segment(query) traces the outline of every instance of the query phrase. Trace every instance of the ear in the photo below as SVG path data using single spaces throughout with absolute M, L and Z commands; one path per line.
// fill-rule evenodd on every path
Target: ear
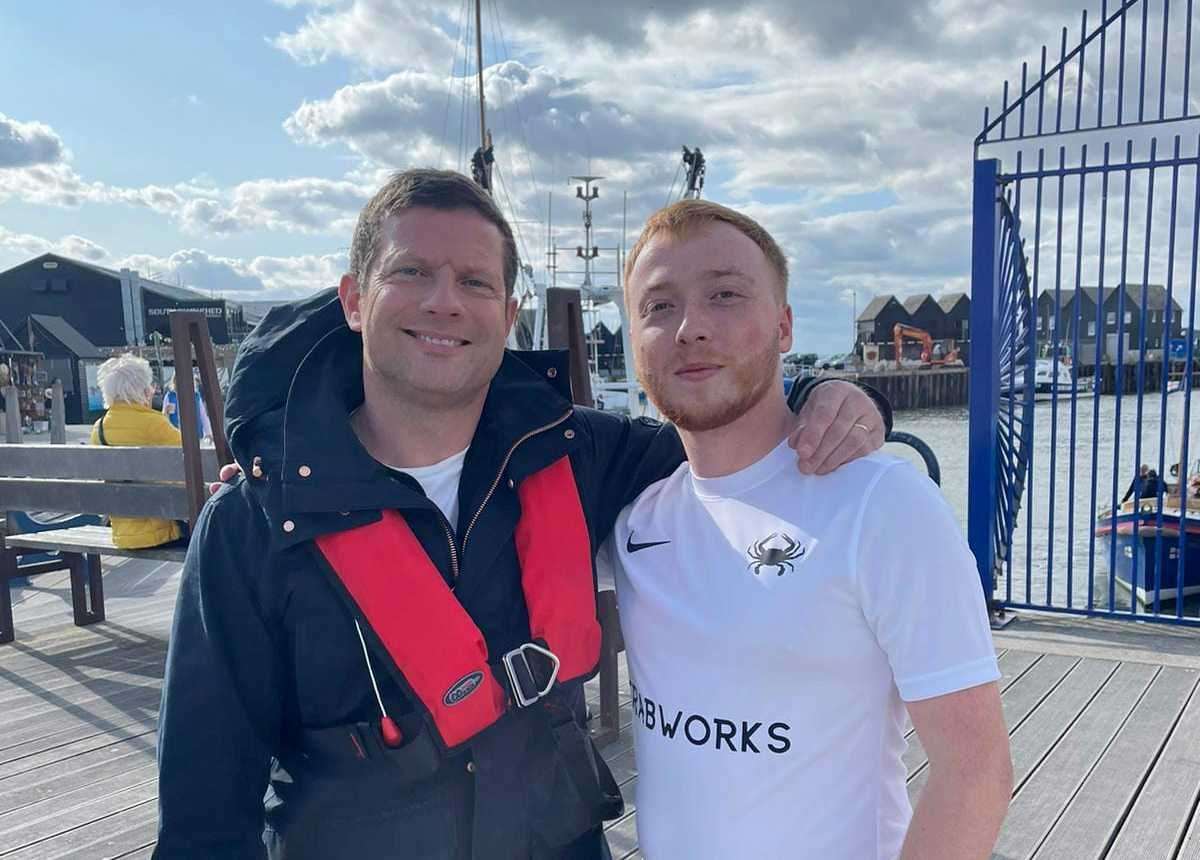
M 362 310 L 361 306 L 363 297 L 356 280 L 351 274 L 344 274 L 339 283 L 338 294 L 348 326 L 352 331 L 362 332 Z
M 515 296 L 507 299 L 505 312 L 506 316 L 505 335 L 506 340 L 516 320 L 519 308 L 519 304 Z
M 793 340 L 793 314 L 790 305 L 785 303 L 781 308 L 779 324 L 779 350 L 781 354 L 785 354 L 791 351 Z

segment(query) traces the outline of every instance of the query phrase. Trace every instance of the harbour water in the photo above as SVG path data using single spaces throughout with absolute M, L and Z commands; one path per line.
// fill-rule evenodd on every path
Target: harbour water
M 1110 583 L 1108 555 L 1091 533 L 1095 515 L 1120 502 L 1141 462 L 1167 476 L 1179 442 L 1168 439 L 1160 464 L 1161 394 L 1145 393 L 1139 420 L 1137 396 L 1080 394 L 1076 400 L 1073 421 L 1071 398 L 1035 403 L 1032 476 L 1021 504 L 1012 555 L 1011 585 L 1003 579 L 998 582 L 998 596 L 1010 595 L 1014 601 L 1086 608 L 1089 604 L 1089 571 L 1092 584 L 1091 606 L 1106 608 L 1130 609 L 1129 595 Z M 968 411 L 965 407 L 907 411 L 895 415 L 895 429 L 915 434 L 932 447 L 941 465 L 942 491 L 966 530 L 967 514 Z M 910 447 L 889 444 L 885 449 L 924 468 Z M 1195 616 L 1198 608 L 1194 599 L 1186 603 L 1184 613 Z M 1099 417 L 1093 457 L 1093 419 L 1098 408 Z M 1167 602 L 1162 611 L 1175 615 L 1175 605 Z M 1191 416 L 1192 424 L 1200 427 L 1199 411 Z M 1200 450 L 1191 450 L 1188 457 L 1194 461 Z M 1168 437 L 1178 432 L 1169 425 Z M 1095 484 L 1095 509 L 1091 500 Z

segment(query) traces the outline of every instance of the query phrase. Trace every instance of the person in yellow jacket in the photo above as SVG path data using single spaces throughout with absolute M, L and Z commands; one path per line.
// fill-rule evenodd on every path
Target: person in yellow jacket
M 90 444 L 116 446 L 181 446 L 181 435 L 162 414 L 152 408 L 153 387 L 151 370 L 148 361 L 133 354 L 124 354 L 105 361 L 98 370 L 97 378 L 107 413 L 93 425 Z M 113 515 L 111 522 L 113 541 L 117 547 L 131 549 L 152 547 L 179 539 L 183 535 L 178 523 L 168 519 L 118 517 Z

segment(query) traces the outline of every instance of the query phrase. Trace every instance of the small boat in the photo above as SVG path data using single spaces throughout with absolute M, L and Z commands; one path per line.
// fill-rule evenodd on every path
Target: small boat
M 1200 592 L 1200 468 L 1200 392 L 1191 392 L 1190 399 L 1178 386 L 1168 389 L 1167 400 L 1164 463 L 1169 464 L 1167 480 L 1160 491 L 1152 496 L 1130 500 L 1098 516 L 1095 531 L 1101 547 L 1101 558 L 1112 565 L 1110 571 L 1116 582 L 1142 605 L 1152 604 L 1157 596 L 1160 601 L 1174 601 Z M 1188 438 L 1186 474 L 1181 474 L 1185 422 Z M 1147 456 L 1144 462 L 1157 462 L 1157 457 Z
M 1102 514 L 1095 530 L 1100 548 L 1098 552 L 1106 564 L 1111 558 L 1116 582 L 1142 605 L 1153 604 L 1156 594 L 1162 603 L 1200 593 L 1200 499 L 1189 499 L 1189 510 L 1182 510 L 1176 495 L 1164 497 L 1160 520 L 1157 498 L 1149 498 L 1128 502 L 1120 507 L 1115 517 L 1108 513 Z M 1115 558 L 1112 549 L 1115 543 Z

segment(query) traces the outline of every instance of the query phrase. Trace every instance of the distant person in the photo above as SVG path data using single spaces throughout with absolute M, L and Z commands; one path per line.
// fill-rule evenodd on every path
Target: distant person
M 180 429 L 180 419 L 179 398 L 174 378 L 168 383 L 166 392 L 163 397 L 162 413 L 176 429 Z M 201 389 L 198 383 L 194 382 L 193 387 L 193 395 L 197 416 L 197 431 L 199 438 L 204 439 L 211 438 L 212 432 Z
M 10 384 L 10 370 L 7 364 L 0 363 L 0 415 L 4 412 L 6 407 L 5 394 L 5 390 Z
M 1133 479 L 1121 501 L 1121 505 L 1136 495 L 1137 499 L 1157 497 L 1160 491 L 1165 492 L 1165 486 L 1156 471 L 1144 464 L 1140 466 L 1138 475 Z
M 168 420 L 151 408 L 153 386 L 150 366 L 146 360 L 132 354 L 124 354 L 108 360 L 99 367 L 97 376 L 106 412 L 93 426 L 90 444 L 112 446 L 182 446 L 181 434 Z M 166 519 L 118 517 L 113 515 L 111 522 L 113 541 L 117 547 L 128 549 L 146 548 L 171 542 L 183 536 L 179 523 Z

